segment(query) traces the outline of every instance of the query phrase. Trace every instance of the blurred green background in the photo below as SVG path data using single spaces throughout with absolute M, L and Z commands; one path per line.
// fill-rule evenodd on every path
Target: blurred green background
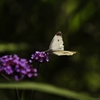
M 64 41 L 65 49 L 68 50 L 72 50 L 78 52 L 74 55 L 69 57 L 67 56 L 63 56 L 59 57 L 55 55 L 51 55 L 50 57 L 50 61 L 47 63 L 42 64 L 39 69 L 39 74 L 36 80 L 39 84 L 39 82 L 46 83 L 60 87 L 89 95 L 93 97 L 99 97 L 100 95 L 100 0 L 46 0 L 0 0 L 0 54 L 1 56 L 7 54 L 17 54 L 21 57 L 28 58 L 26 59 L 30 58 L 31 54 L 38 50 L 40 51 L 48 49 L 50 42 L 57 31 L 62 31 Z M 34 100 L 67 100 L 66 98 L 39 92 L 35 92 L 34 95 Z M 5 95 L 5 91 L 0 89 L 0 93 Z M 12 94 L 7 97 L 11 98 L 14 98 Z M 68 100 L 74 100 L 72 99 L 67 98 L 69 99 Z M 9 99 L 4 99 L 7 100 L 11 100 Z M 7 92 L 6 95 L 7 96 Z

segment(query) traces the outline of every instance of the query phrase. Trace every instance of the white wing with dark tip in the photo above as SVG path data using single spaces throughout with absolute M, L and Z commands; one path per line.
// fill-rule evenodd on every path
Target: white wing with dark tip
M 64 50 L 63 39 L 62 38 L 62 34 L 59 30 L 59 32 L 57 32 L 55 36 L 53 38 L 50 44 L 49 49 L 56 50 Z
M 77 52 L 73 51 L 64 51 L 64 47 L 63 43 L 64 43 L 62 38 L 62 34 L 60 30 L 59 32 L 56 33 L 51 42 L 49 47 L 49 51 L 50 51 L 54 54 L 59 55 L 57 56 L 68 55 L 69 56 L 75 54 Z

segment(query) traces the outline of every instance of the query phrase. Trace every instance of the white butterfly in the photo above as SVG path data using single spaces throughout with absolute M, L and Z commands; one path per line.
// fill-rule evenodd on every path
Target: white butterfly
M 58 55 L 58 56 L 67 55 L 69 56 L 75 54 L 77 52 L 73 51 L 64 51 L 64 47 L 63 43 L 62 34 L 60 30 L 59 32 L 57 32 L 51 42 L 48 50 L 46 50 L 50 53 L 52 53 Z

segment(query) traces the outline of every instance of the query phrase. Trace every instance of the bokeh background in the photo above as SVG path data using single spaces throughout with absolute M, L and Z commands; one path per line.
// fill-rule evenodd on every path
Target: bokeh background
M 46 0 L 0 0 L 0 56 L 2 56 L 8 54 L 17 54 L 21 57 L 28 58 L 26 59 L 30 58 L 31 54 L 35 52 L 37 50 L 41 51 L 46 50 L 48 49 L 50 42 L 57 31 L 61 31 L 63 36 L 64 44 L 66 50 L 70 50 L 78 52 L 74 55 L 69 57 L 70 56 L 63 56 L 59 57 L 55 55 L 51 55 L 50 57 L 50 61 L 47 63 L 41 64 L 40 68 L 39 69 L 39 74 L 35 82 L 39 82 L 46 83 L 60 87 L 89 95 L 93 97 L 99 97 L 100 95 L 100 0 Z M 35 91 L 34 96 L 34 100 L 68 100 L 62 97 Z M 15 100 L 13 94 L 11 90 L 9 93 L 13 95 L 8 95 L 8 92 L 3 90 L 0 90 L 0 93 L 4 95 L 5 96 L 1 98 L 5 98 L 6 95 L 8 97 L 7 98 L 3 100 L 11 100 L 12 97 Z M 74 100 L 72 99 L 67 98 L 70 100 Z M 28 92 L 27 90 L 26 93 Z

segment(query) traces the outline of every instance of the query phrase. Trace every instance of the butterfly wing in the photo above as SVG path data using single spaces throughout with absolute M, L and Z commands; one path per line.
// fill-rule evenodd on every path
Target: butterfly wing
M 59 30 L 59 32 L 57 32 L 55 36 L 53 38 L 50 44 L 49 49 L 49 50 L 53 50 L 51 51 L 56 50 L 64 50 L 63 39 L 62 38 L 62 34 Z
M 60 56 L 64 56 L 65 55 L 70 56 L 76 53 L 75 51 L 67 51 L 59 50 L 55 50 L 54 49 L 53 54 Z
M 60 30 L 59 32 L 56 33 L 52 40 L 50 44 L 48 52 L 49 51 L 51 53 L 58 55 L 58 56 L 67 55 L 69 56 L 75 54 L 77 52 L 71 51 L 64 51 L 64 47 L 63 43 L 64 43 L 62 38 L 62 34 Z

